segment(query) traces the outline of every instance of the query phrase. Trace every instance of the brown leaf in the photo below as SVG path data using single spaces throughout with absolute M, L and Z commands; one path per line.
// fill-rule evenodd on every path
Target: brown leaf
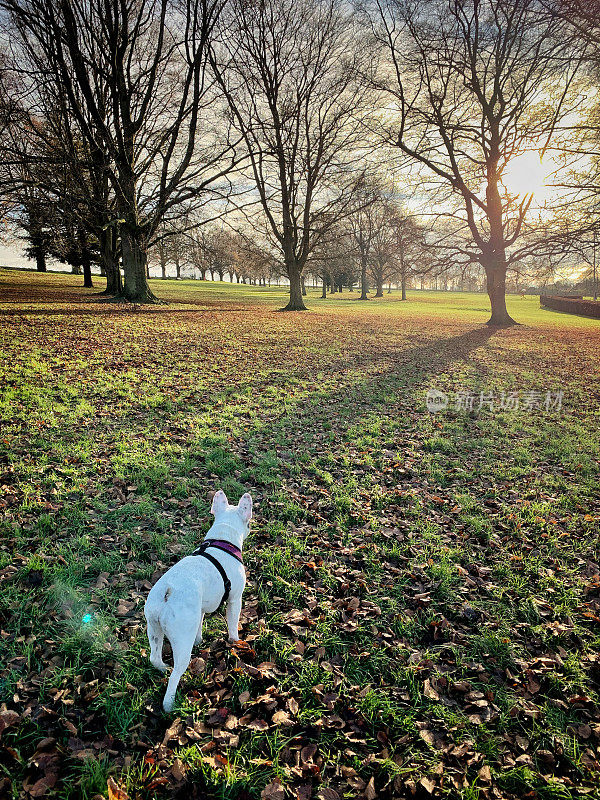
M 182 782 L 185 778 L 185 768 L 183 762 L 178 758 L 176 758 L 173 764 L 171 769 L 171 773 L 176 782 Z
M 261 719 L 253 719 L 244 726 L 252 730 L 264 731 L 268 729 L 269 725 L 265 720 Z
M 231 731 L 235 730 L 239 724 L 239 719 L 235 716 L 230 714 L 227 718 L 223 726 L 226 730 Z
M 107 587 L 109 582 L 109 572 L 101 572 L 98 577 L 95 584 L 95 588 L 99 589 L 103 589 Z
M 10 727 L 14 725 L 20 720 L 20 715 L 16 712 L 11 710 L 8 710 L 0 712 L 0 738 L 3 731 Z
M 303 747 L 300 754 L 301 760 L 304 763 L 311 761 L 318 749 L 317 744 L 312 743 Z
M 457 691 L 465 693 L 471 691 L 471 684 L 467 681 L 457 681 L 452 683 L 452 688 Z
M 272 782 L 265 787 L 261 793 L 261 798 L 264 800 L 284 800 L 284 793 L 283 786 L 279 778 L 275 778 Z
M 283 622 L 297 624 L 306 623 L 306 618 L 305 614 L 301 611 L 297 609 L 291 609 L 286 615 Z
M 125 616 L 129 614 L 135 607 L 135 602 L 122 599 L 118 602 L 115 614 L 116 613 L 119 616 Z
M 480 779 L 483 784 L 490 784 L 492 781 L 492 777 L 490 768 L 487 764 L 481 767 L 478 773 Z
M 228 716 L 229 712 L 227 708 L 218 708 L 209 716 L 208 721 L 208 725 L 212 727 L 220 727 L 224 723 Z
M 428 777 L 424 777 L 418 782 L 422 787 L 428 794 L 432 794 L 434 790 L 436 785 L 434 781 Z
M 108 793 L 108 800 L 129 800 L 129 796 L 127 792 L 120 786 L 116 782 L 112 776 L 109 776 L 107 785 Z
M 419 734 L 424 741 L 432 747 L 434 743 L 434 735 L 432 731 L 427 729 L 419 730 Z
M 278 725 L 282 725 L 288 727 L 294 724 L 292 720 L 287 712 L 283 710 L 279 710 L 274 713 L 272 719 L 273 724 Z
M 203 674 L 205 670 L 206 666 L 206 661 L 200 657 L 196 657 L 191 659 L 188 669 L 191 674 L 198 676 Z
M 584 739 L 589 739 L 592 734 L 592 730 L 590 726 L 586 724 L 581 724 L 577 729 L 578 736 Z
M 364 794 L 367 800 L 375 800 L 377 793 L 375 787 L 374 777 L 371 777 L 364 791 Z
M 298 713 L 299 709 L 299 705 L 297 701 L 294 697 L 292 697 L 288 699 L 287 704 L 288 708 L 291 713 L 291 714 L 295 715 Z
M 78 732 L 76 727 L 75 726 L 70 720 L 66 719 L 62 719 L 61 721 L 67 730 L 69 732 L 76 736 Z
M 294 790 L 296 795 L 296 800 L 310 800 L 312 793 L 312 788 L 311 784 L 307 783 L 296 786 Z
M 58 773 L 54 772 L 46 773 L 46 774 L 32 785 L 25 786 L 26 790 L 30 796 L 36 798 L 44 796 L 48 790 L 52 788 L 56 785 L 58 778 Z
M 439 700 L 440 696 L 438 692 L 434 689 L 429 678 L 424 681 L 424 693 L 427 698 L 434 700 Z
M 317 797 L 321 800 L 340 800 L 340 795 L 334 790 L 330 788 L 326 787 L 319 790 Z

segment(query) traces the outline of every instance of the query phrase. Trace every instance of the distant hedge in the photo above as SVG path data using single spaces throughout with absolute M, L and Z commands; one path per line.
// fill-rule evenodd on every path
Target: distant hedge
M 556 296 L 540 295 L 540 302 L 541 305 L 552 309 L 569 313 L 584 315 L 596 318 L 600 318 L 600 302 L 591 300 L 578 299 Z

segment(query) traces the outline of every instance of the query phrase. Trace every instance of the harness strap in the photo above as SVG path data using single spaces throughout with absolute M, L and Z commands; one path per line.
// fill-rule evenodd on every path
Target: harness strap
M 195 556 L 203 553 L 207 547 L 212 547 L 227 553 L 243 564 L 243 560 L 241 550 L 232 543 L 225 540 L 211 539 L 206 539 L 199 547 L 195 549 L 191 555 Z
M 228 553 L 241 563 L 243 564 L 243 560 L 241 550 L 235 545 L 229 541 L 216 539 L 207 540 L 208 546 L 216 548 Z
M 206 540 L 190 555 L 195 556 L 201 556 L 207 559 L 218 571 L 223 581 L 224 587 L 224 593 L 217 610 L 227 601 L 231 590 L 231 583 L 223 567 L 215 557 L 206 552 L 207 547 L 214 547 L 227 553 L 242 563 L 242 559 L 228 549 L 219 545 L 217 540 Z M 225 542 L 222 544 L 229 544 Z
M 231 588 L 231 583 L 224 569 L 217 559 L 206 552 L 201 552 L 196 555 L 202 556 L 212 563 L 214 567 L 218 570 L 223 581 L 224 587 L 224 593 L 217 610 L 225 603 L 229 596 Z

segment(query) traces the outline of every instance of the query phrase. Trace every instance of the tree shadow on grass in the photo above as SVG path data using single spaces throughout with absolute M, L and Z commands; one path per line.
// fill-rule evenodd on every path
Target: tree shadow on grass
M 346 436 L 347 429 L 401 411 L 406 422 L 413 422 L 428 412 L 423 409 L 428 388 L 444 388 L 428 382 L 437 375 L 441 375 L 454 363 L 468 363 L 471 353 L 486 344 L 496 332 L 486 325 L 458 335 L 400 349 L 359 355 L 351 368 L 345 368 L 343 362 L 329 363 L 321 387 L 315 375 L 300 380 L 300 391 L 292 392 L 282 400 L 280 392 L 270 408 L 261 393 L 260 375 L 255 376 L 250 386 L 253 395 L 227 401 L 221 407 L 227 410 L 229 419 L 223 423 L 214 417 L 212 402 L 222 391 L 217 384 L 213 395 L 206 398 L 204 408 L 176 416 L 179 430 L 189 427 L 221 435 L 242 462 L 238 465 L 247 473 L 246 488 L 260 491 L 265 487 L 252 483 L 253 464 L 268 452 L 276 449 L 289 450 L 291 463 L 321 454 L 325 444 L 335 450 Z M 199 481 L 207 481 L 206 491 L 214 487 L 214 474 L 202 467 L 202 441 L 187 441 L 179 461 L 188 456 L 195 458 L 199 464 L 192 477 Z M 117 420 L 117 428 L 130 431 L 134 437 L 139 436 L 135 429 L 140 423 L 139 411 L 132 411 Z M 293 374 L 278 385 L 281 390 L 298 388 L 298 374 Z M 135 466 L 135 480 L 145 480 L 144 471 Z M 177 473 L 177 463 L 173 458 L 168 470 Z M 239 390 L 249 387 L 241 378 Z M 169 411 L 165 416 L 165 425 L 169 424 L 171 416 Z M 211 418 L 203 423 L 203 414 Z M 151 483 L 151 469 L 147 478 Z M 249 414 L 253 424 L 248 424 Z

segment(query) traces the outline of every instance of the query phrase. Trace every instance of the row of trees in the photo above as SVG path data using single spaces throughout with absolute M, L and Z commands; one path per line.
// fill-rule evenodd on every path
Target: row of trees
M 306 261 L 301 280 L 301 294 L 305 295 L 304 278 L 322 284 L 324 298 L 329 287 L 332 292 L 341 291 L 342 287 L 360 287 L 362 297 L 367 298 L 371 286 L 377 297 L 383 296 L 384 289 L 392 284 L 401 286 L 403 299 L 407 298 L 406 289 L 411 278 L 448 270 L 431 258 L 426 246 L 424 228 L 398 204 L 384 194 L 381 189 L 373 186 L 369 202 L 364 203 L 364 192 L 356 192 L 358 209 L 330 227 L 327 238 L 319 246 L 312 249 Z M 206 225 L 193 232 L 172 234 L 168 240 L 161 241 L 151 254 L 152 263 L 160 265 L 162 278 L 167 276 L 167 264 L 173 265 L 176 277 L 181 278 L 184 267 L 203 280 L 209 275 L 215 279 L 263 284 L 278 281 L 282 273 L 281 265 L 273 255 L 269 255 L 269 246 L 266 237 L 259 243 L 256 238 L 226 228 Z
M 505 305 L 506 276 L 566 259 L 566 242 L 587 241 L 598 225 L 595 145 L 599 116 L 590 97 L 596 86 L 598 4 L 581 0 L 371 0 L 353 9 L 341 0 L 59 0 L 0 0 L 4 45 L 0 67 L 0 190 L 4 217 L 20 221 L 39 264 L 48 252 L 83 270 L 89 282 L 91 261 L 97 260 L 107 278 L 107 292 L 138 302 L 156 302 L 147 282 L 149 257 L 164 264 L 178 249 L 201 270 L 220 263 L 237 274 L 278 271 L 286 275 L 290 290 L 289 310 L 303 309 L 302 280 L 309 271 L 333 286 L 350 254 L 360 266 L 363 295 L 369 276 L 380 294 L 393 271 L 405 287 L 411 269 L 471 272 L 474 265 L 483 269 L 492 310 L 490 324 L 511 324 Z M 562 193 L 552 215 L 534 213 L 534 190 L 516 193 L 505 179 L 515 158 L 532 151 L 560 158 Z M 220 242 L 209 224 L 227 214 L 237 232 Z

